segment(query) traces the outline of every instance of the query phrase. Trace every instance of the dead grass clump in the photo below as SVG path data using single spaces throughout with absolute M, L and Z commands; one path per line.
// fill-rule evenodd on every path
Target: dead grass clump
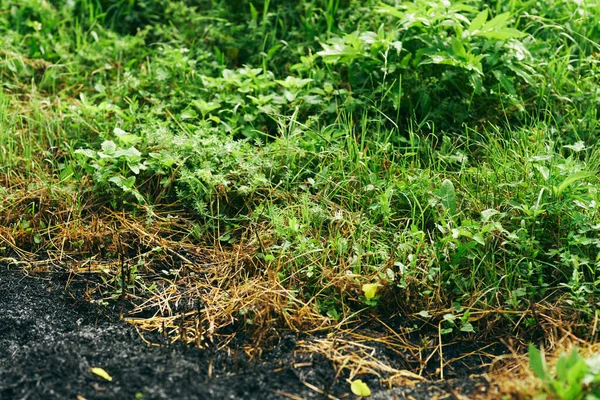
M 330 325 L 330 320 L 322 316 L 313 301 L 305 302 L 290 286 L 282 284 L 275 269 L 266 268 L 256 256 L 256 245 L 251 242 L 223 248 L 220 244 L 202 245 L 190 237 L 194 218 L 180 210 L 148 211 L 145 215 L 135 216 L 131 213 L 113 211 L 93 201 L 83 202 L 79 194 L 66 189 L 62 191 L 45 184 L 33 191 L 13 183 L 8 190 L 11 194 L 0 199 L 0 261 L 20 267 L 30 273 L 53 272 L 59 271 L 71 274 L 71 279 L 84 279 L 88 288 L 87 297 L 95 301 L 126 300 L 134 305 L 125 319 L 143 330 L 157 331 L 174 341 L 181 340 L 203 346 L 217 342 L 228 343 L 239 332 L 251 332 L 257 344 L 275 334 L 275 327 L 298 331 L 318 329 Z

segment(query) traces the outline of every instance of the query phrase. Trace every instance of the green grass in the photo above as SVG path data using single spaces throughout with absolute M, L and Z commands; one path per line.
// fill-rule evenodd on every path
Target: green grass
M 540 322 L 531 309 L 548 304 L 571 315 L 577 334 L 588 337 L 599 304 L 600 230 L 600 151 L 597 146 L 600 7 L 593 1 L 467 1 L 447 7 L 443 1 L 386 2 L 356 1 L 164 2 L 145 0 L 135 2 L 3 0 L 0 17 L 0 171 L 7 200 L 15 187 L 50 188 L 55 200 L 66 192 L 81 193 L 72 210 L 92 201 L 151 220 L 155 212 L 177 208 L 195 212 L 183 237 L 221 249 L 243 249 L 257 270 L 247 270 L 246 278 L 275 280 L 288 294 L 290 304 L 306 304 L 332 324 L 368 318 L 370 311 L 390 318 L 399 314 L 440 321 L 444 333 L 460 335 L 491 332 L 496 325 L 527 328 Z M 26 216 L 5 219 L 7 228 L 24 241 L 0 248 L 0 255 L 13 258 L 15 246 L 40 255 L 57 247 L 51 220 L 28 227 L 14 225 L 30 219 Z M 492 310 L 503 316 L 495 319 L 468 319 Z M 376 295 L 365 297 L 364 284 L 379 284 Z M 13 199 L 1 203 L 5 214 L 19 202 Z

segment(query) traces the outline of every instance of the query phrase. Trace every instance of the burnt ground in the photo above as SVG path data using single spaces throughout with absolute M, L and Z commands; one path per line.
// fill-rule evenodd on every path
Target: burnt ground
M 262 399 L 294 399 L 355 398 L 343 374 L 336 375 L 335 366 L 323 356 L 296 351 L 298 336 L 286 335 L 272 348 L 263 351 L 261 356 L 252 360 L 241 350 L 206 350 L 179 345 L 149 347 L 132 326 L 120 320 L 118 308 L 87 303 L 77 290 L 65 291 L 65 279 L 52 276 L 29 277 L 0 265 L 0 399 Z M 372 389 L 374 399 L 392 399 L 473 398 L 487 391 L 490 384 L 480 376 L 468 376 L 469 371 L 458 370 L 449 380 L 423 382 L 411 387 L 399 387 L 389 390 L 381 385 L 375 377 L 360 376 Z M 90 373 L 91 367 L 101 367 L 113 377 L 111 382 Z

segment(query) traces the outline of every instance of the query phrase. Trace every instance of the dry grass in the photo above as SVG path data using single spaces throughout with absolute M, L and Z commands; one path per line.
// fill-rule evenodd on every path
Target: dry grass
M 365 374 L 376 376 L 388 387 L 410 386 L 427 379 L 425 368 L 434 355 L 441 360 L 436 375 L 443 377 L 444 370 L 474 352 L 451 358 L 442 355 L 442 341 L 418 342 L 410 338 L 410 329 L 393 328 L 376 318 L 368 318 L 380 329 L 372 331 L 356 323 L 358 314 L 346 310 L 339 323 L 320 313 L 315 298 L 303 301 L 288 282 L 281 282 L 276 268 L 269 268 L 255 255 L 263 244 L 252 232 L 248 240 L 237 245 L 224 247 L 217 241 L 203 246 L 189 236 L 194 217 L 180 210 L 157 207 L 143 215 L 112 211 L 91 199 L 86 203 L 74 189 L 40 185 L 32 191 L 32 184 L 5 184 L 2 189 L 7 193 L 0 201 L 0 262 L 20 268 L 30 274 L 53 272 L 69 273 L 72 279 L 86 279 L 89 301 L 127 300 L 133 306 L 122 318 L 137 327 L 142 337 L 151 345 L 144 332 L 157 332 L 170 342 L 181 341 L 201 347 L 225 347 L 241 334 L 247 334 L 250 339 L 247 353 L 260 353 L 261 345 L 286 332 L 329 332 L 329 336 L 299 341 L 298 351 L 319 354 L 330 360 L 339 373 L 353 378 Z M 512 353 L 497 359 L 490 367 L 489 379 L 493 387 L 484 397 L 499 398 L 504 395 L 514 398 L 526 398 L 525 393 L 536 393 L 537 384 L 522 353 L 527 343 L 507 338 L 505 343 Z M 546 351 L 552 360 L 575 344 L 590 354 L 600 348 L 578 337 L 577 315 L 537 305 L 515 321 L 515 333 L 526 316 L 536 318 L 539 337 L 546 337 Z M 350 290 L 347 275 L 331 270 L 327 284 L 339 290 Z M 503 310 L 472 311 L 470 321 L 474 323 L 489 319 Z M 487 358 L 494 357 L 483 347 L 475 353 Z
M 34 191 L 15 185 L 9 188 L 11 195 L 4 197 L 0 203 L 1 262 L 20 267 L 29 273 L 65 272 L 85 278 L 89 288 L 88 297 L 97 301 L 128 299 L 134 306 L 125 320 L 144 330 L 157 331 L 174 341 L 179 340 L 203 346 L 219 337 L 219 343 L 227 343 L 239 331 L 252 331 L 257 344 L 276 334 L 275 327 L 295 331 L 311 331 L 331 326 L 331 321 L 319 313 L 314 304 L 302 301 L 279 281 L 276 271 L 264 267 L 255 255 L 254 243 L 224 248 L 217 243 L 202 247 L 189 236 L 192 218 L 179 210 L 153 212 L 141 217 L 126 213 L 117 213 L 92 202 L 85 204 L 75 198 L 79 193 L 66 191 L 54 192 L 46 187 Z

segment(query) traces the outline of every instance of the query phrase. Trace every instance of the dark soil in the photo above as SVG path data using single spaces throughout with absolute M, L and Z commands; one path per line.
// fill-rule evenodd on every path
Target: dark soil
M 298 338 L 290 335 L 282 338 L 274 348 L 263 351 L 259 359 L 252 360 L 241 350 L 205 350 L 184 346 L 148 347 L 133 327 L 121 321 L 117 308 L 104 307 L 83 301 L 80 293 L 64 290 L 65 281 L 52 277 L 26 277 L 22 273 L 0 266 L 0 399 L 259 399 L 263 400 L 292 398 L 315 399 L 328 398 L 313 388 L 329 393 L 330 397 L 355 399 L 344 376 L 336 376 L 335 367 L 325 357 L 294 351 Z M 373 399 L 394 399 L 471 398 L 486 391 L 489 385 L 482 377 L 466 378 L 467 373 L 458 373 L 455 378 L 441 382 L 425 382 L 411 388 L 396 388 L 390 391 L 381 386 L 375 377 L 360 377 L 373 389 Z M 111 382 L 90 373 L 91 367 L 101 367 L 113 377 Z

